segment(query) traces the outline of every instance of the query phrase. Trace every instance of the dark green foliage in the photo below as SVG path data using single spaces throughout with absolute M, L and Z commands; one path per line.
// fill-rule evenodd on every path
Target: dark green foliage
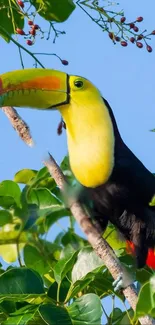
M 101 260 L 88 244 L 87 240 L 76 234 L 76 224 L 69 209 L 65 205 L 61 194 L 46 168 L 44 167 L 40 171 L 22 170 L 15 175 L 14 181 L 3 181 L 0 185 L 0 252 L 3 259 L 9 263 L 7 271 L 0 269 L 0 321 L 3 325 L 16 324 L 20 325 L 27 324 L 53 324 L 62 323 L 79 325 L 88 324 L 101 324 L 102 308 L 100 299 L 103 298 L 103 307 L 105 297 L 116 297 L 124 304 L 124 295 L 114 292 L 112 284 L 113 280 L 111 276 Z M 132 319 L 147 314 L 155 316 L 154 276 L 151 269 L 147 268 L 137 272 L 138 285 L 142 285 L 135 315 L 129 310 L 127 312 L 113 306 L 109 319 L 110 324 L 130 324 Z M 124 242 L 119 241 L 117 234 L 113 226 L 109 225 L 104 236 L 116 252 L 122 263 L 126 266 L 134 269 L 134 259 L 126 253 Z M 53 226 L 60 222 L 62 218 L 66 218 L 66 225 L 68 219 L 68 227 L 56 235 L 52 234 L 54 242 L 46 240 L 45 235 L 54 228 Z M 75 187 L 76 183 L 70 169 L 67 156 L 62 163 L 61 167 L 71 185 Z M 11 263 L 17 261 L 21 264 L 17 267 L 12 267 Z M 26 184 L 22 191 L 17 183 Z

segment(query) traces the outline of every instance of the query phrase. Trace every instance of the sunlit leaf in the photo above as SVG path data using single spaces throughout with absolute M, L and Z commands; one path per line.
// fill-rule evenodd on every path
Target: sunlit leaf
M 7 245 L 0 245 L 0 255 L 3 259 L 4 261 L 8 263 L 12 263 L 16 261 L 18 257 L 18 255 L 17 244 L 9 244 Z M 23 243 L 21 244 L 19 244 L 19 251 L 23 248 L 25 244 Z
M 104 233 L 104 237 L 109 244 L 114 250 L 118 250 L 122 248 L 126 248 L 126 244 L 125 241 L 121 241 L 121 240 L 118 236 L 118 232 L 113 225 L 109 225 L 106 229 L 106 231 Z
M 14 179 L 14 181 L 17 183 L 25 184 L 29 184 L 29 183 L 33 177 L 34 178 L 36 176 L 37 172 L 36 170 L 27 169 L 23 169 L 19 171 L 15 174 Z

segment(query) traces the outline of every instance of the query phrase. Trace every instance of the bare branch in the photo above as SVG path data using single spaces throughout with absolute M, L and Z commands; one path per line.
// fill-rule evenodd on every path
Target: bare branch
M 86 235 L 89 242 L 96 252 L 98 256 L 102 259 L 104 263 L 112 275 L 115 280 L 124 270 L 120 264 L 114 252 L 107 242 L 102 237 L 99 231 L 95 227 L 92 223 L 89 217 L 84 210 L 78 201 L 74 201 L 70 208 L 71 211 L 76 220 L 79 224 L 81 228 Z M 48 169 L 51 175 L 55 180 L 59 188 L 63 191 L 65 188 L 66 181 L 64 176 L 62 172 L 52 156 L 50 154 L 50 158 L 43 162 Z M 134 284 L 129 286 L 123 290 L 124 295 L 128 301 L 131 307 L 135 310 L 137 301 L 137 294 Z M 155 324 L 153 320 L 147 316 L 139 318 L 139 320 L 142 325 L 151 325 Z
M 25 122 L 20 116 L 14 108 L 9 106 L 5 106 L 7 107 L 2 107 L 2 110 L 6 115 L 11 123 L 13 127 L 17 132 L 20 137 L 27 145 L 32 146 L 34 145 L 33 140 L 31 136 L 30 131 L 28 126 Z

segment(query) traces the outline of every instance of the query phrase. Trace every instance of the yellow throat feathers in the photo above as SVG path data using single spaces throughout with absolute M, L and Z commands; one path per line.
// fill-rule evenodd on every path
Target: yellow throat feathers
M 107 108 L 97 88 L 95 88 L 88 80 L 89 87 L 80 92 L 76 91 L 71 91 L 70 98 L 70 103 L 59 108 L 67 127 L 67 135 L 69 155 L 71 168 L 77 180 L 84 186 L 93 188 L 104 184 L 109 178 L 112 172 L 114 164 L 114 134 L 112 122 Z

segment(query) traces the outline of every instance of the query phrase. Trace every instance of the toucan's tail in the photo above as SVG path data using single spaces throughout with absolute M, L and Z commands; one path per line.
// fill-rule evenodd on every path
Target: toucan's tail
M 146 265 L 155 270 L 155 248 L 154 249 L 150 249 L 149 248 L 147 257 L 146 261 Z M 126 242 L 127 246 L 127 252 L 134 255 L 135 251 L 135 247 L 133 243 L 129 241 Z

